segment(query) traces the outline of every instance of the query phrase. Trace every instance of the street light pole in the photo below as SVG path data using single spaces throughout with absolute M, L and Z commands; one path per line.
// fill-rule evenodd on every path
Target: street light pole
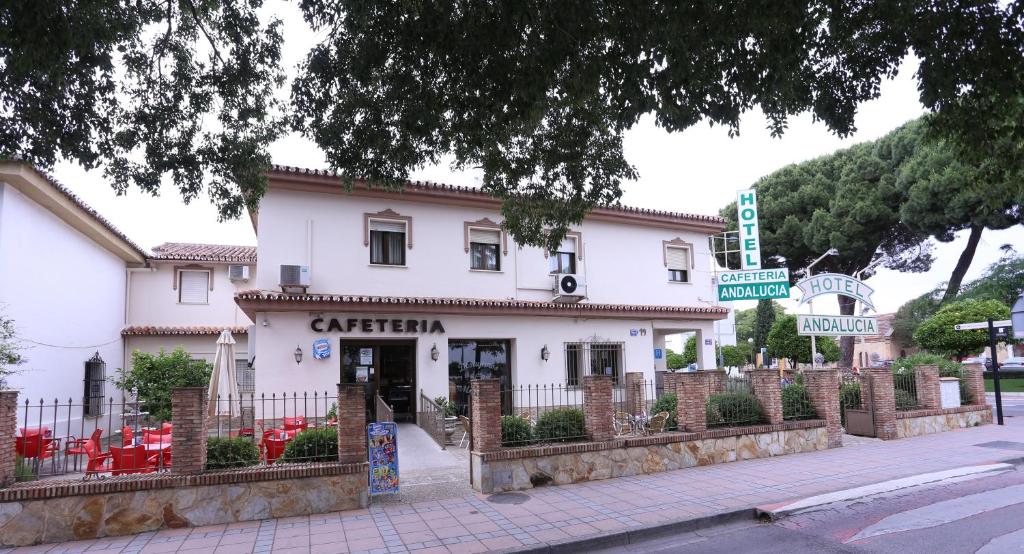
M 811 271 L 813 267 L 822 261 L 825 257 L 838 255 L 838 250 L 834 248 L 830 248 L 827 252 L 821 255 L 807 266 L 804 271 L 806 280 L 809 279 L 812 275 Z M 810 335 L 811 341 L 811 359 L 812 369 L 817 367 L 816 355 L 817 353 L 816 346 L 816 335 Z M 810 315 L 814 315 L 813 304 L 813 300 L 808 300 Z

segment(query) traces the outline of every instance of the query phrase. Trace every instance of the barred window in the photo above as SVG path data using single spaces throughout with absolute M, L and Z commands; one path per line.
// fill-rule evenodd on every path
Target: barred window
M 585 375 L 610 375 L 616 386 L 623 380 L 623 342 L 577 342 L 579 343 L 565 343 L 566 377 L 566 386 L 579 386 L 581 377 Z
M 236 359 L 236 378 L 239 394 L 254 394 L 255 390 L 255 370 L 249 364 L 247 357 L 240 357 Z
M 103 414 L 105 375 L 105 363 L 100 356 L 98 351 L 92 358 L 85 362 L 84 384 L 83 407 L 84 415 L 95 417 Z

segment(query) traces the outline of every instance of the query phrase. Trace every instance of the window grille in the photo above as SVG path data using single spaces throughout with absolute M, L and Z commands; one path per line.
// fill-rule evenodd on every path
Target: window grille
M 242 357 L 236 360 L 236 378 L 239 394 L 254 394 L 255 390 L 255 370 L 249 364 L 247 358 Z
M 566 382 L 567 386 L 579 386 L 583 375 L 612 375 L 613 384 L 618 385 L 623 378 L 624 342 L 577 342 L 565 344 Z
M 105 387 L 105 363 L 97 351 L 93 357 L 85 362 L 83 405 L 83 411 L 85 416 L 90 416 L 95 417 L 103 414 L 103 410 Z

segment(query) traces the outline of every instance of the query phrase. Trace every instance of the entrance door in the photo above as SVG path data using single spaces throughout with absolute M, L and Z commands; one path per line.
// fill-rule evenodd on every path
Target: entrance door
M 415 341 L 399 340 L 381 340 L 375 341 L 341 340 L 341 383 L 361 383 L 365 385 L 367 422 L 375 420 L 375 396 L 379 395 L 383 401 L 391 407 L 396 421 L 414 420 L 416 407 L 415 386 Z

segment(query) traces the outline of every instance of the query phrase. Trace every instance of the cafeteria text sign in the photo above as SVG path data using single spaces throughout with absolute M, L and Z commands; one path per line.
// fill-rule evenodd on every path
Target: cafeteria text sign
M 874 310 L 875 308 L 871 299 L 874 289 L 854 277 L 842 274 L 832 273 L 822 273 L 803 279 L 795 284 L 802 293 L 801 304 L 809 301 L 819 296 L 830 294 L 842 295 L 854 298 L 860 301 L 866 306 Z
M 790 298 L 789 271 L 785 268 L 778 269 L 763 269 L 734 271 L 718 274 L 718 292 L 720 301 L 774 299 Z
M 824 315 L 801 315 L 797 316 L 798 335 L 807 336 L 811 335 L 822 336 L 878 336 L 877 318 L 873 316 L 846 316 Z
M 741 267 L 745 270 L 761 268 L 761 253 L 759 239 L 759 231 L 756 192 L 753 188 L 737 192 L 737 210 L 739 229 Z

